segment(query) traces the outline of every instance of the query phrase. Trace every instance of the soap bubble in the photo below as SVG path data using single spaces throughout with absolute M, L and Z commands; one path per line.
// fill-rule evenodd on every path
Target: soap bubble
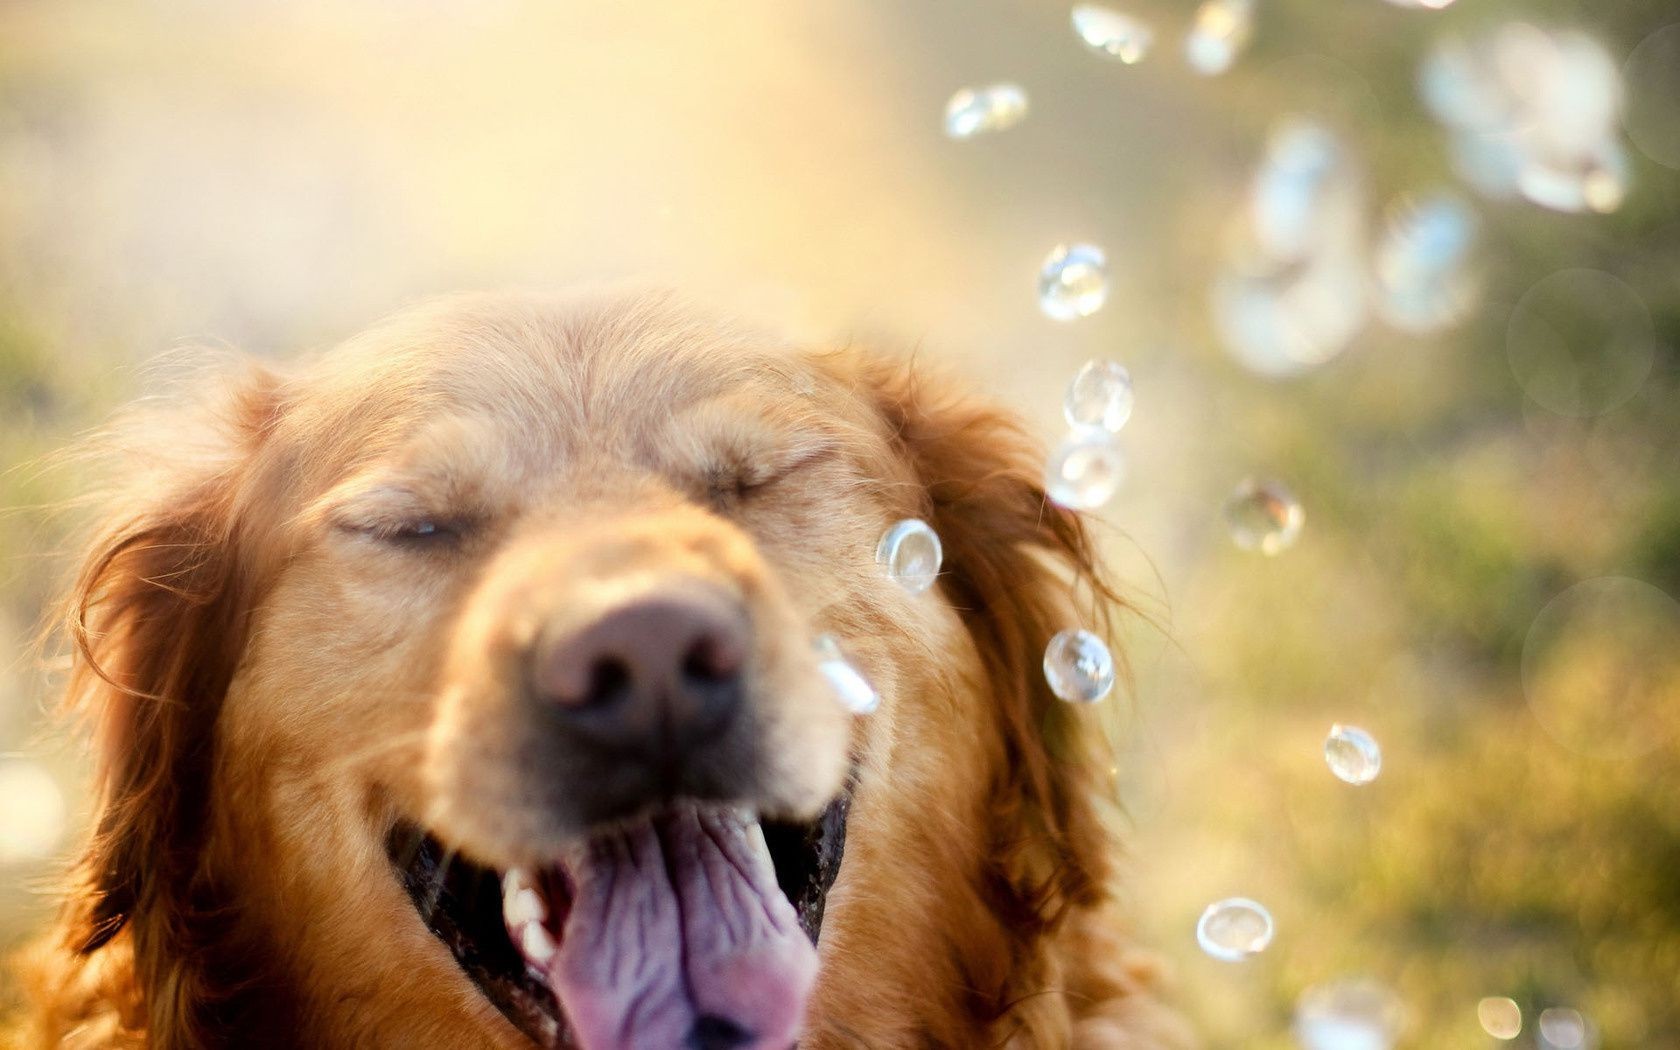
M 1586 756 L 1608 759 L 1633 758 L 1648 753 L 1662 742 L 1657 719 L 1680 693 L 1680 603 L 1652 584 L 1625 577 L 1603 576 L 1575 584 L 1550 601 L 1535 618 L 1524 643 L 1521 666 L 1522 680 L 1529 709 L 1543 729 L 1561 745 Z
M 1133 413 L 1134 393 L 1130 374 L 1124 366 L 1112 361 L 1091 360 L 1085 363 L 1071 380 L 1064 399 L 1064 415 L 1070 425 L 1077 430 L 1096 430 L 1114 433 L 1122 429 Z
M 1324 745 L 1325 759 L 1330 769 L 1337 778 L 1349 784 L 1364 785 L 1374 780 L 1380 772 L 1382 761 L 1381 750 L 1376 740 L 1366 731 L 1358 727 L 1336 723 L 1331 727 Z
M 1404 331 L 1421 334 L 1439 331 L 1463 319 L 1474 306 L 1479 290 L 1477 276 L 1471 271 L 1471 256 L 1477 236 L 1477 219 L 1467 203 L 1455 195 L 1442 193 L 1397 202 L 1390 210 L 1388 224 L 1375 254 L 1373 270 L 1378 313 L 1391 325 Z
M 66 805 L 62 791 L 53 775 L 35 761 L 18 758 L 0 759 L 0 864 L 37 861 L 52 856 L 65 831 Z
M 1123 481 L 1126 473 L 1125 459 L 1118 445 L 1107 432 L 1086 432 L 1071 433 L 1051 454 L 1046 469 L 1045 492 L 1054 503 L 1076 510 L 1091 510 L 1101 507 L 1111 499 Z
M 1115 670 L 1112 655 L 1102 640 L 1090 631 L 1069 628 L 1053 636 L 1046 649 L 1043 662 L 1044 674 L 1054 694 L 1064 700 L 1075 703 L 1093 703 L 1105 697 L 1112 689 L 1115 679 Z
M 1273 938 L 1274 926 L 1272 916 L 1261 904 L 1246 898 L 1229 898 L 1209 905 L 1199 919 L 1196 932 L 1198 942 L 1204 952 L 1216 959 L 1231 962 L 1242 961 L 1265 950 Z
M 1366 979 L 1352 979 L 1333 982 L 1308 989 L 1298 1000 L 1294 1020 L 1294 1034 L 1303 1050 L 1390 1050 L 1405 1024 L 1405 1009 L 1395 995 L 1381 984 Z
M 1455 0 L 1388 0 L 1389 3 L 1406 8 L 1438 10 L 1443 9 L 1451 5 Z
M 1062 244 L 1053 249 L 1041 267 L 1038 283 L 1039 302 L 1044 313 L 1055 320 L 1066 321 L 1089 316 L 1098 310 L 1106 301 L 1108 288 L 1106 255 L 1100 247 L 1088 244 Z
M 1248 478 L 1239 484 L 1224 505 L 1224 517 L 1233 540 L 1239 548 L 1272 556 L 1286 550 L 1296 542 L 1304 524 L 1304 510 L 1290 491 L 1279 482 Z
M 1361 260 L 1354 255 L 1326 251 L 1302 263 L 1273 265 L 1260 272 L 1226 271 L 1216 280 L 1213 290 L 1214 319 L 1227 351 L 1241 364 L 1259 375 L 1275 378 L 1292 377 L 1327 363 L 1344 351 L 1365 323 L 1367 297 Z
M 1130 16 L 1096 4 L 1079 4 L 1072 9 L 1071 20 L 1075 33 L 1088 48 L 1098 54 L 1129 65 L 1137 63 L 1147 56 L 1153 44 L 1154 35 L 1149 26 Z
M 1667 167 L 1680 169 L 1680 22 L 1652 32 L 1634 50 L 1623 69 L 1628 91 L 1628 104 L 1624 121 L 1628 136 L 1637 148 L 1652 160 Z
M 1362 196 L 1351 158 L 1338 138 L 1326 128 L 1310 120 L 1290 117 L 1274 128 L 1268 139 L 1265 155 L 1256 173 L 1250 198 L 1251 220 L 1259 251 L 1271 260 L 1298 260 L 1329 243 L 1346 237 L 1348 222 L 1362 210 Z
M 1608 212 L 1617 209 L 1627 192 L 1628 164 L 1616 134 L 1624 103 L 1623 83 L 1608 50 L 1580 31 L 1547 31 L 1522 22 L 1507 22 L 1474 39 L 1447 38 L 1437 43 L 1420 68 L 1419 90 L 1427 106 L 1453 135 L 1453 160 L 1463 176 L 1481 191 L 1495 198 L 1518 195 L 1555 210 Z
M 1511 368 L 1526 394 L 1541 407 L 1565 416 L 1593 416 L 1612 410 L 1632 398 L 1647 378 L 1656 355 L 1654 328 L 1650 313 L 1638 293 L 1615 276 L 1598 270 L 1570 269 L 1542 278 L 1520 299 L 1507 324 L 1507 353 Z
M 1567 1008 L 1549 1008 L 1541 1012 L 1538 1021 L 1540 1050 L 1588 1050 L 1594 1042 L 1591 1026 L 1579 1011 Z
M 1508 1041 L 1516 1038 L 1522 1031 L 1522 1011 L 1514 1000 L 1504 997 L 1488 997 L 1482 999 L 1477 1005 L 1477 1017 L 1482 1028 L 1490 1037 Z
M 1028 99 L 1024 89 L 1014 83 L 1002 82 L 982 87 L 960 89 L 950 97 L 945 112 L 945 132 L 951 139 L 965 140 L 981 134 L 1005 130 L 1020 122 L 1028 113 Z
M 814 645 L 818 658 L 818 668 L 833 689 L 839 702 L 849 711 L 860 715 L 872 713 L 879 705 L 879 696 L 864 676 L 844 654 L 837 641 L 832 635 L 822 634 L 815 639 Z
M 1202 75 L 1213 76 L 1226 72 L 1246 47 L 1253 32 L 1254 0 L 1204 0 L 1195 13 L 1192 28 L 1186 42 L 1186 58 L 1191 68 Z
M 892 580 L 912 594 L 921 594 L 933 586 L 941 569 L 943 553 L 939 537 L 927 523 L 918 519 L 905 519 L 894 524 L 881 536 L 876 551 L 877 562 Z

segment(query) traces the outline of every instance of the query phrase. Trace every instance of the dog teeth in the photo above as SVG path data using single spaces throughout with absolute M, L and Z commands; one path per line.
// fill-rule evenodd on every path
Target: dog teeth
M 504 921 L 509 931 L 517 931 L 527 925 L 540 926 L 547 918 L 546 905 L 529 878 L 521 869 L 510 869 L 502 879 Z
M 520 931 L 520 946 L 522 953 L 527 961 L 539 964 L 545 964 L 553 957 L 557 949 L 555 941 L 541 922 L 529 922 Z

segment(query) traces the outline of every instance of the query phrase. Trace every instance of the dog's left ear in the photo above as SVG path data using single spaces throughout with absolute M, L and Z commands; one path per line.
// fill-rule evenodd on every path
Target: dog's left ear
M 1015 416 L 984 400 L 958 394 L 950 383 L 894 361 L 847 353 L 828 361 L 879 412 L 926 495 L 927 513 L 946 551 L 940 586 L 969 629 L 985 662 L 1001 724 L 1004 753 L 991 790 L 993 860 L 988 889 L 998 915 L 1027 941 L 1053 931 L 1070 908 L 1097 906 L 1107 896 L 1113 850 L 1110 822 L 1098 801 L 1105 792 L 1110 748 L 1095 708 L 1063 702 L 1051 692 L 1043 672 L 1043 653 L 1052 635 L 1068 627 L 1084 627 L 1105 636 L 1110 612 L 1124 604 L 1104 579 L 1090 534 L 1079 516 L 1049 501 L 1044 488 L 1045 451 L 1025 431 Z

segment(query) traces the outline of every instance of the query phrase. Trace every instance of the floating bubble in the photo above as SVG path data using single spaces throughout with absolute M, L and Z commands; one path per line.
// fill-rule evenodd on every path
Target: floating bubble
M 1261 904 L 1246 898 L 1229 898 L 1209 905 L 1199 919 L 1196 932 L 1198 942 L 1203 951 L 1214 958 L 1229 962 L 1243 961 L 1265 950 L 1273 940 L 1274 926 L 1272 916 Z
M 1320 367 L 1343 353 L 1364 325 L 1368 300 L 1362 260 L 1354 253 L 1325 251 L 1301 263 L 1273 264 L 1258 272 L 1226 271 L 1216 281 L 1212 291 L 1214 320 L 1224 346 L 1234 359 L 1255 373 L 1272 378 L 1288 378 Z
M 1508 1041 L 1516 1038 L 1522 1031 L 1522 1011 L 1514 1000 L 1504 997 L 1488 997 L 1482 999 L 1477 1005 L 1477 1017 L 1482 1028 L 1490 1037 Z
M 1092 510 L 1101 507 L 1111 499 L 1125 478 L 1126 469 L 1124 456 L 1111 434 L 1087 432 L 1072 433 L 1051 453 L 1046 469 L 1046 492 L 1052 501 L 1069 509 Z
M 1254 0 L 1205 0 L 1196 11 L 1185 49 L 1187 63 L 1198 73 L 1211 77 L 1226 72 L 1246 47 L 1252 35 L 1254 15 Z
M 1060 632 L 1053 637 L 1046 648 L 1043 663 L 1045 677 L 1056 696 L 1072 703 L 1095 703 L 1110 693 L 1116 678 L 1112 655 L 1102 640 L 1091 632 L 1079 629 L 1068 629 Z
M 1538 1021 L 1540 1050 L 1585 1050 L 1592 1044 L 1591 1026 L 1579 1011 L 1567 1008 L 1549 1008 L 1541 1012 Z
M 1454 0 L 1388 0 L 1389 3 L 1406 8 L 1438 10 L 1451 6 Z
M 1405 1008 L 1391 991 L 1379 983 L 1363 978 L 1337 981 L 1307 989 L 1298 1000 L 1294 1020 L 1294 1033 L 1302 1050 L 1390 1050 L 1402 1031 L 1405 1021 Z
M 841 704 L 852 713 L 862 715 L 871 713 L 879 707 L 879 695 L 856 667 L 844 654 L 837 641 L 832 635 L 824 634 L 816 638 L 814 644 L 819 660 L 818 669 L 829 682 Z
M 936 581 L 942 564 L 943 551 L 938 535 L 927 523 L 919 519 L 906 519 L 893 524 L 879 540 L 876 552 L 877 562 L 892 580 L 912 594 L 920 594 L 931 588 Z
M 0 760 L 0 864 L 36 861 L 52 856 L 65 830 L 66 806 L 63 794 L 55 778 L 40 764 L 26 759 L 11 758 Z
M 1154 42 L 1154 34 L 1150 27 L 1137 19 L 1109 8 L 1094 4 L 1079 4 L 1072 9 L 1071 20 L 1073 29 L 1082 42 L 1095 53 L 1128 65 L 1135 64 L 1147 56 Z
M 1507 326 L 1507 353 L 1511 368 L 1523 390 L 1535 403 L 1562 416 L 1593 416 L 1615 409 L 1633 397 L 1647 378 L 1656 356 L 1655 334 L 1650 313 L 1639 294 L 1615 276 L 1598 270 L 1572 269 L 1555 273 L 1536 283 L 1517 303 Z
M 1070 425 L 1077 430 L 1098 430 L 1114 434 L 1122 429 L 1132 414 L 1134 403 L 1134 392 L 1129 372 L 1124 366 L 1112 361 L 1091 360 L 1085 363 L 1071 380 L 1064 399 L 1064 415 Z
M 1332 243 L 1339 243 L 1350 234 L 1362 206 L 1362 196 L 1352 160 L 1338 138 L 1326 128 L 1310 120 L 1290 117 L 1274 128 L 1268 139 L 1266 152 L 1256 174 L 1251 195 L 1252 223 L 1259 253 L 1274 260 L 1297 260 Z
M 1625 577 L 1604 576 L 1577 583 L 1550 601 L 1537 615 L 1526 637 L 1522 657 L 1522 681 L 1530 712 L 1553 739 L 1576 753 L 1603 759 L 1633 758 L 1648 753 L 1662 741 L 1659 720 L 1680 694 L 1680 602 L 1649 583 Z
M 1107 298 L 1108 288 L 1106 255 L 1100 247 L 1088 244 L 1059 245 L 1048 255 L 1041 268 L 1038 283 L 1038 294 L 1041 310 L 1054 320 L 1069 321 L 1091 315 L 1103 305 Z
M 1013 83 L 1002 82 L 982 87 L 960 89 L 950 97 L 945 112 L 945 132 L 951 139 L 965 140 L 981 134 L 1002 131 L 1020 122 L 1028 113 L 1028 97 L 1021 87 Z
M 1623 70 L 1628 92 L 1628 103 L 1624 121 L 1627 135 L 1637 148 L 1653 161 L 1670 168 L 1680 169 L 1680 22 L 1652 32 L 1634 49 Z
M 1479 224 L 1469 205 L 1456 195 L 1443 193 L 1399 201 L 1391 208 L 1386 230 L 1375 252 L 1373 269 L 1377 310 L 1386 322 L 1403 331 L 1421 334 L 1443 330 L 1466 317 L 1476 302 L 1480 286 L 1470 264 Z
M 1608 50 L 1593 38 L 1576 31 L 1550 32 L 1522 22 L 1507 22 L 1473 39 L 1445 38 L 1434 47 L 1419 70 L 1419 90 L 1427 106 L 1453 133 L 1454 166 L 1479 190 L 1495 198 L 1520 194 L 1533 202 L 1560 211 L 1613 211 L 1627 194 L 1628 165 L 1616 135 L 1625 98 L 1621 79 Z
M 1273 556 L 1287 549 L 1295 543 L 1304 525 L 1304 509 L 1287 488 L 1278 482 L 1249 478 L 1239 484 L 1224 505 L 1224 517 L 1233 540 L 1240 549 Z
M 1378 776 L 1382 763 L 1381 750 L 1376 740 L 1366 731 L 1358 727 L 1336 723 L 1331 728 L 1324 743 L 1324 755 L 1329 768 L 1338 779 L 1353 785 L 1367 785 Z

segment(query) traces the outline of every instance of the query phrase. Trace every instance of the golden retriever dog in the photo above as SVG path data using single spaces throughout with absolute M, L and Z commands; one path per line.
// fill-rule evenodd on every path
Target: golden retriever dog
M 145 405 L 107 436 L 117 480 L 67 606 L 75 657 L 68 701 L 92 726 L 98 781 L 94 826 L 68 881 L 62 922 L 29 955 L 28 1045 L 58 1047 L 528 1047 L 633 1048 L 1166 1047 L 1184 1038 L 1114 910 L 1109 771 L 1096 710 L 1056 700 L 1040 669 L 1047 638 L 1080 620 L 1075 595 L 1110 599 L 1079 518 L 1045 501 L 1040 454 L 1004 413 L 863 352 L 809 350 L 723 322 L 663 294 L 598 292 L 451 298 L 399 316 L 290 371 L 248 362 L 192 386 L 213 396 Z M 877 567 L 876 541 L 893 522 L 917 517 L 942 537 L 946 560 L 933 588 L 915 595 Z M 874 688 L 879 708 L 864 715 L 837 702 L 829 635 Z

